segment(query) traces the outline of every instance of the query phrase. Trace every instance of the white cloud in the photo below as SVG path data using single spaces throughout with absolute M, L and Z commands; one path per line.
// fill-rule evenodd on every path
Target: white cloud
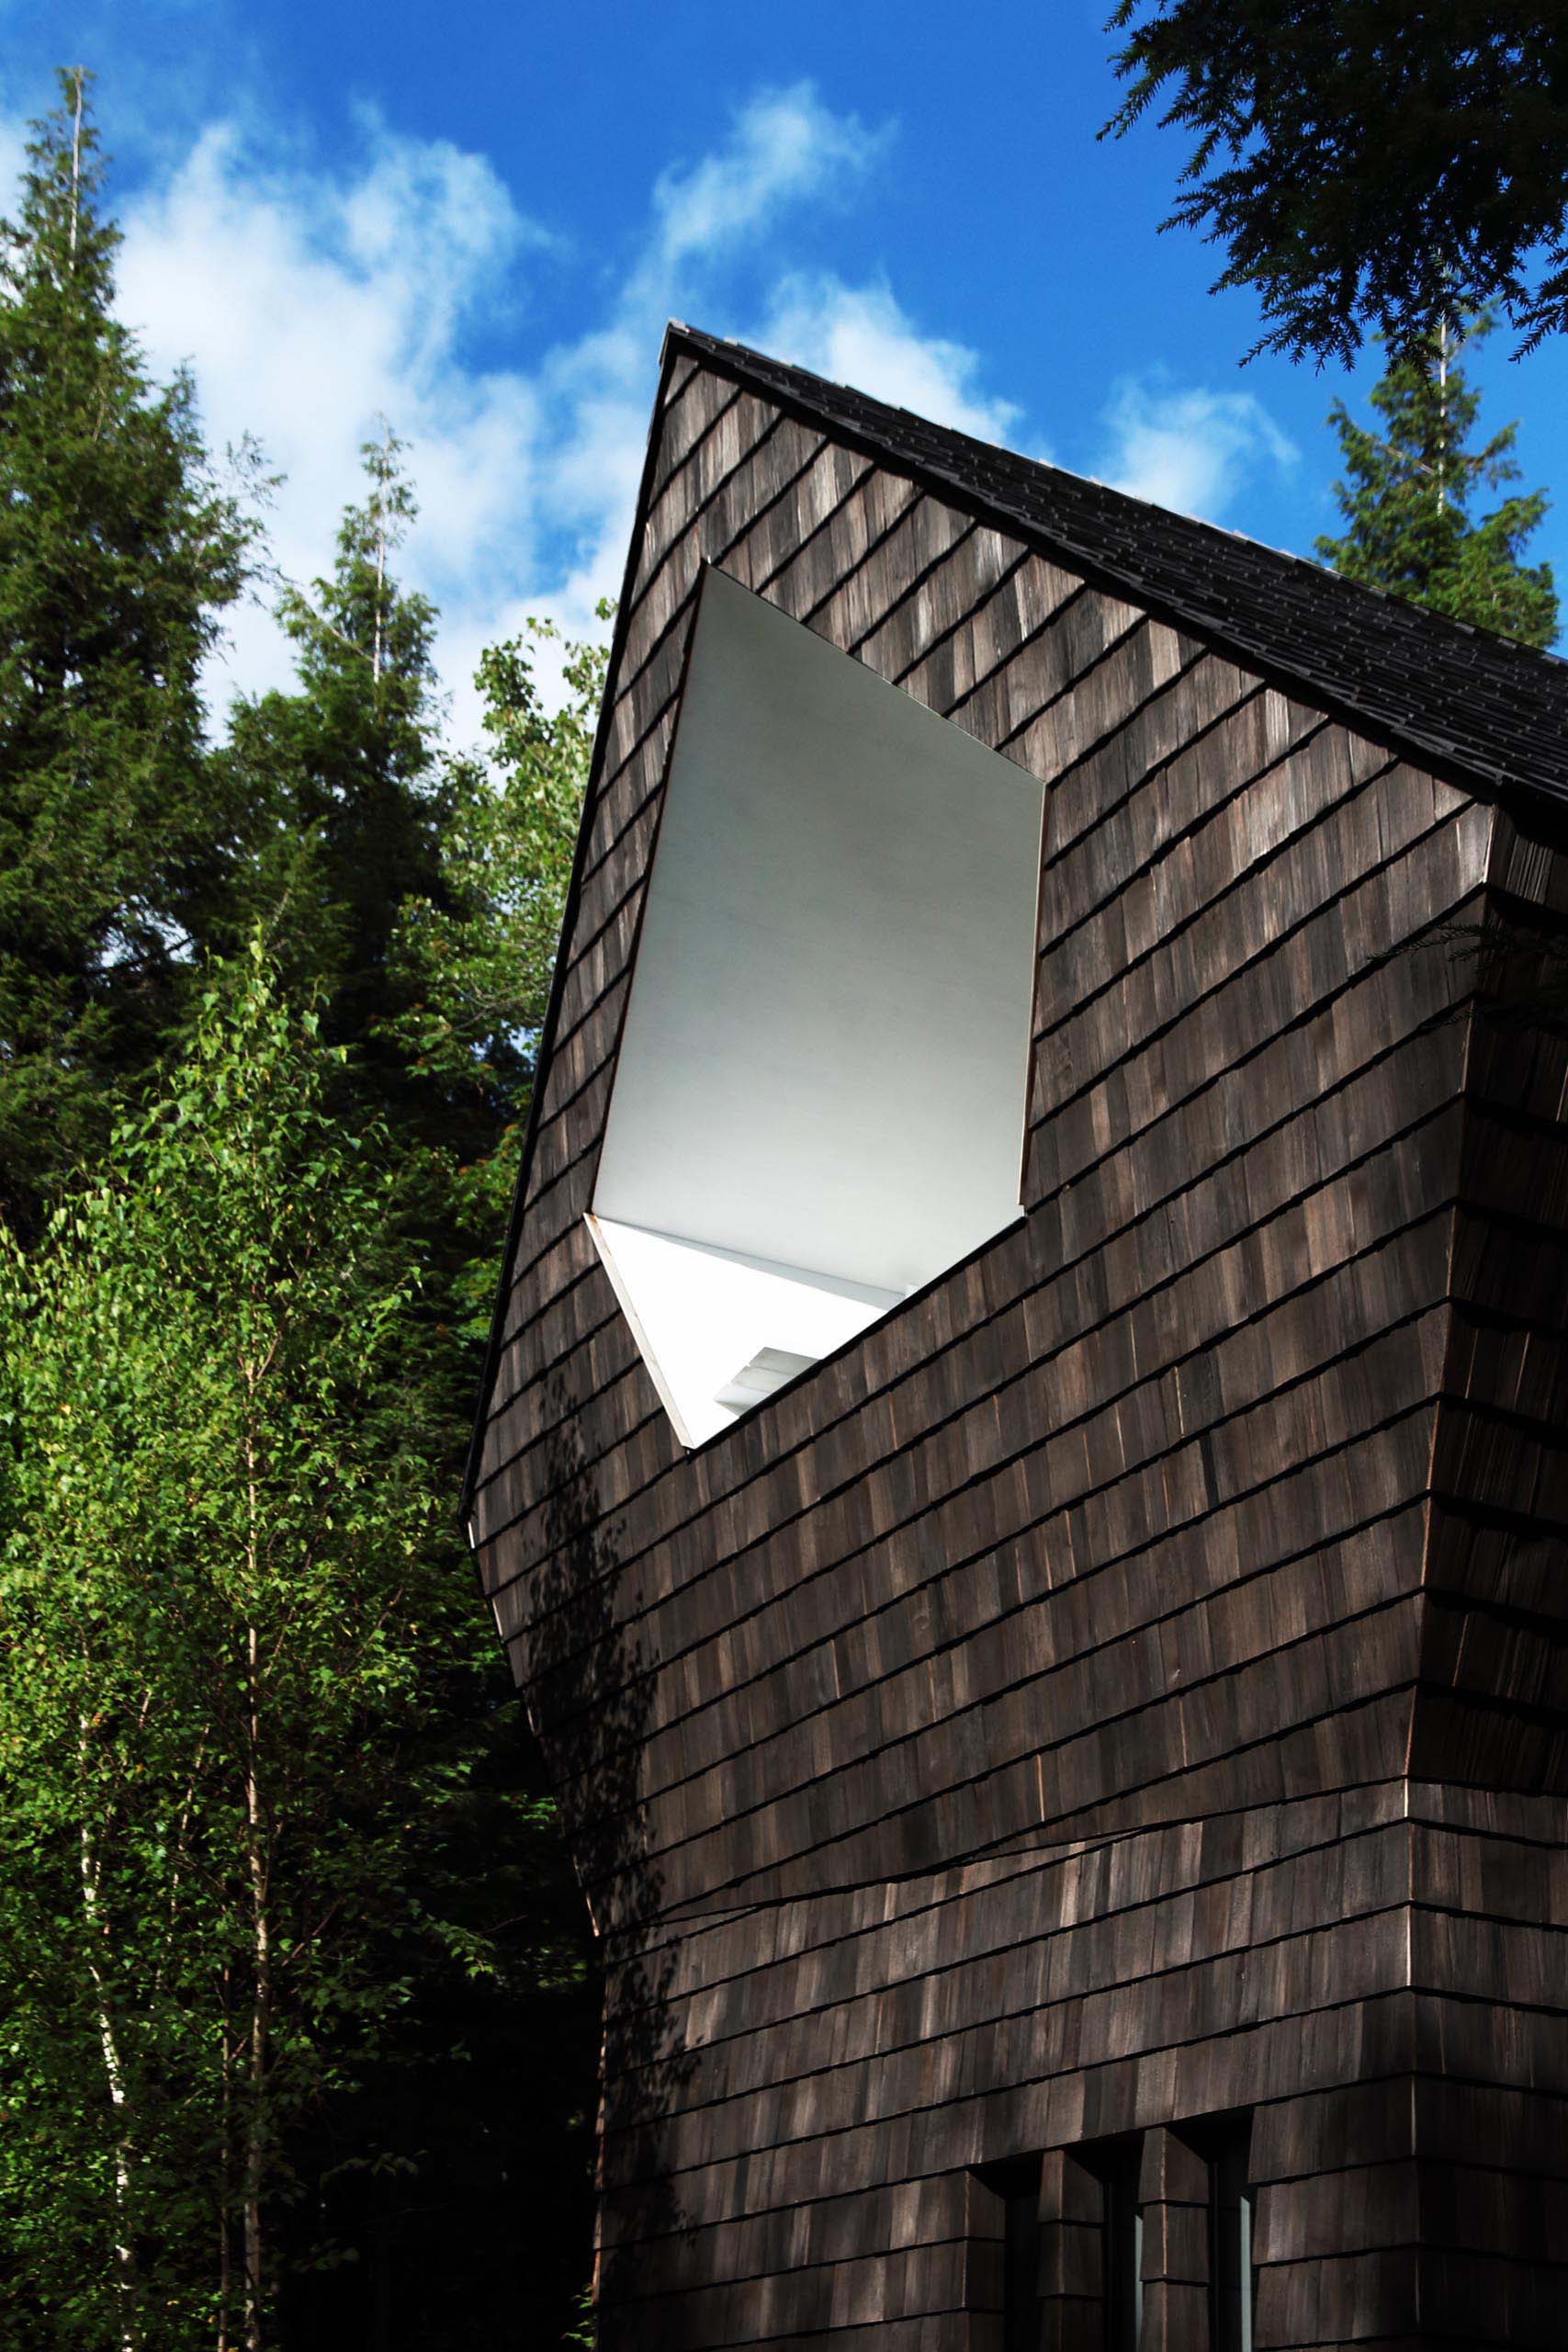
M 760 232 L 786 205 L 863 173 L 887 143 L 887 132 L 870 132 L 853 117 L 836 117 L 821 106 L 809 84 L 801 83 L 784 89 L 760 93 L 737 113 L 727 146 L 686 169 L 671 168 L 661 175 L 654 189 L 655 236 L 643 272 L 650 278 L 665 277 L 691 255 L 706 255 Z
M 384 415 L 406 441 L 423 509 L 404 569 L 443 612 L 438 653 L 458 740 L 472 740 L 479 717 L 470 678 L 481 648 L 544 613 L 575 635 L 593 631 L 596 600 L 617 593 L 644 447 L 660 331 L 670 314 L 759 321 L 743 337 L 787 359 L 985 440 L 1017 442 L 1021 412 L 986 386 L 980 356 L 962 342 L 920 331 L 887 284 L 789 267 L 789 220 L 800 207 L 840 199 L 862 183 L 886 147 L 888 134 L 832 112 L 801 84 L 753 94 L 709 154 L 667 168 L 650 189 L 641 239 L 579 336 L 512 360 L 530 293 L 563 263 L 561 241 L 525 212 L 484 156 L 395 132 L 373 113 L 357 117 L 344 160 L 322 166 L 245 107 L 162 157 L 154 176 L 124 209 L 119 303 L 160 375 L 189 360 L 215 446 L 254 434 L 286 479 L 270 522 L 276 560 L 285 575 L 304 581 L 329 567 L 338 514 L 361 490 L 359 447 Z M 1100 474 L 1136 494 L 1218 520 L 1259 471 L 1289 469 L 1297 454 L 1252 393 L 1179 387 L 1157 371 L 1120 381 L 1102 414 Z M 254 608 L 236 616 L 217 691 L 286 682 L 290 655 L 268 613 Z M 21 157 L 17 125 L 0 117 L 0 174 L 12 177 Z
M 665 318 L 695 313 L 705 323 L 762 318 L 748 341 L 987 440 L 1009 436 L 1020 413 L 983 389 L 977 355 L 957 342 L 920 333 L 883 282 L 859 286 L 789 269 L 790 220 L 804 206 L 838 201 L 864 181 L 889 135 L 826 108 L 807 83 L 754 93 L 708 154 L 669 167 L 650 188 L 641 239 L 576 339 L 527 351 L 527 299 L 564 260 L 562 243 L 523 209 L 487 160 L 444 141 L 409 138 L 366 112 L 331 165 L 304 153 L 244 102 L 184 145 L 160 144 L 154 175 L 123 208 L 118 301 L 160 376 L 188 360 L 214 447 L 254 435 L 284 481 L 269 522 L 281 572 L 302 582 L 329 568 L 339 512 L 361 492 L 360 447 L 384 415 L 404 440 L 422 507 L 403 570 L 442 609 L 438 654 L 458 741 L 473 740 L 479 717 L 470 677 L 480 649 L 542 613 L 575 635 L 593 631 L 595 601 L 618 592 Z M 269 614 L 256 607 L 235 616 L 214 695 L 287 682 L 290 654 Z
M 1159 379 L 1124 379 L 1115 387 L 1105 413 L 1106 447 L 1095 472 L 1112 485 L 1151 502 L 1213 521 L 1220 521 L 1247 484 L 1260 470 L 1288 471 L 1298 460 L 1298 449 L 1275 424 L 1254 394 L 1176 388 Z
M 1005 441 L 1015 428 L 1021 413 L 1010 401 L 983 395 L 976 384 L 981 363 L 974 351 L 949 340 L 919 334 L 885 284 L 852 288 L 832 276 L 795 276 L 779 285 L 766 322 L 751 339 L 774 355 L 933 421 L 987 441 Z
M 357 172 L 336 178 L 264 153 L 231 124 L 212 126 L 162 183 L 128 210 L 119 274 L 121 311 L 138 329 L 157 371 L 191 361 L 209 435 L 219 447 L 252 432 L 287 479 L 271 519 L 275 555 L 287 576 L 307 579 L 329 564 L 337 514 L 359 488 L 359 447 L 383 414 L 412 445 L 423 511 L 412 560 L 422 585 L 464 596 L 506 565 L 533 557 L 531 476 L 537 422 L 537 393 L 525 378 L 465 366 L 462 335 L 481 301 L 501 297 L 520 257 L 543 242 L 487 164 L 446 143 L 404 140 L 370 122 Z M 229 663 L 233 682 L 252 688 L 288 675 L 288 653 L 269 618 L 250 613 L 237 622 Z
M 788 208 L 849 187 L 880 153 L 886 136 L 826 109 L 806 84 L 753 96 L 713 153 L 659 178 L 639 247 L 592 330 L 520 366 L 493 367 L 476 357 L 498 315 L 509 321 L 537 272 L 554 267 L 559 243 L 521 210 L 487 160 L 443 141 L 411 139 L 364 115 L 350 165 L 312 168 L 251 117 L 211 124 L 125 212 L 119 303 L 159 373 L 190 360 L 214 445 L 254 434 L 285 480 L 271 522 L 276 557 L 286 576 L 307 579 L 328 566 L 336 515 L 359 489 L 359 447 L 383 414 L 408 443 L 423 513 L 406 555 L 407 574 L 442 607 L 440 656 L 460 738 L 478 723 L 470 675 L 480 647 L 543 611 L 579 633 L 592 628 L 595 600 L 616 592 L 645 442 L 660 328 L 694 297 L 716 302 L 716 273 L 763 247 Z M 251 689 L 287 679 L 289 654 L 266 614 L 238 616 L 225 659 L 229 683 Z
M 8 192 L 24 167 L 26 133 L 19 119 L 0 119 L 0 185 Z

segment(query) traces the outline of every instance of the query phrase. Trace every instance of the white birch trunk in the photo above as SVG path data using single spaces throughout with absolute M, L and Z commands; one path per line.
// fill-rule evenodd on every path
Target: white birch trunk
M 69 240 L 69 253 L 73 265 L 77 250 L 81 174 L 81 142 L 85 97 L 85 70 L 78 66 L 73 75 L 72 208 Z
M 1446 481 L 1446 468 L 1449 435 L 1448 413 L 1449 328 L 1446 316 L 1439 324 L 1439 435 L 1438 477 L 1438 501 L 1439 513 L 1446 511 L 1447 499 Z
M 243 2194 L 245 2352 L 264 2352 L 264 2236 L 262 2205 L 265 2162 L 266 2090 L 272 1995 L 272 1962 L 265 1836 L 256 1759 L 257 1714 L 255 1707 L 258 1637 L 254 1623 L 247 1633 L 248 1662 L 252 1678 L 251 1759 L 246 1787 L 248 1858 L 252 1894 L 252 1955 L 253 1975 L 249 2048 L 250 2093 L 246 2123 Z
M 248 2057 L 249 2088 L 245 2122 L 242 2196 L 244 2276 L 243 2334 L 245 2352 L 264 2352 L 265 2306 L 263 2194 L 265 2188 L 270 2027 L 273 1997 L 268 1841 L 261 1779 L 261 1648 L 259 1629 L 253 1617 L 246 1626 L 246 1847 L 251 1904 L 252 1982 Z M 246 1566 L 251 1595 L 256 1592 L 260 1565 L 261 1539 L 257 1453 L 253 1418 L 245 1440 L 247 1483 Z M 257 1387 L 265 1372 L 247 1363 L 243 1368 L 253 1413 Z
M 85 1918 L 88 1932 L 87 1967 L 94 1992 L 96 2023 L 113 2119 L 113 2173 L 116 2234 L 113 2248 L 119 2310 L 120 2352 L 136 2352 L 136 2264 L 130 2225 L 132 2150 L 130 2132 L 130 2106 L 124 2067 L 105 1975 L 92 1954 L 107 1934 L 100 1900 L 100 1870 L 86 1814 L 85 1770 L 89 1726 L 85 1717 L 79 1718 L 79 1756 L 83 1768 L 83 1813 L 80 1835 L 80 1864 Z

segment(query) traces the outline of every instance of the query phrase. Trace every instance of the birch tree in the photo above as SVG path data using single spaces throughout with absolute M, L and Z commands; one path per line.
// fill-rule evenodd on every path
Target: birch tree
M 422 1445 L 417 1334 L 392 1255 L 398 1205 L 377 1129 L 345 1132 L 322 1111 L 333 1059 L 310 1023 L 285 1011 L 259 951 L 205 996 L 193 1040 L 163 1102 L 118 1133 L 105 1177 L 56 1216 L 30 1260 L 7 1246 L 0 1300 L 0 1409 L 6 1443 L 0 1522 L 0 2307 L 8 2343 L 263 2351 L 272 2341 L 271 2215 L 288 2189 L 288 2132 L 404 1996 L 386 1952 L 424 1925 L 407 1917 L 403 1867 L 462 1760 L 424 1736 L 483 1633 L 470 1592 L 428 1540 L 440 1490 Z

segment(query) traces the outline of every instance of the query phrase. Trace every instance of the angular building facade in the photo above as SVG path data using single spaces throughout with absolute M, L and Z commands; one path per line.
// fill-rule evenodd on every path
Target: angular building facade
M 597 2284 L 601 2351 L 1016 2352 L 1568 2344 L 1568 1869 L 1564 1866 L 1568 1479 L 1568 1050 L 1553 945 L 1567 905 L 1568 673 L 1557 662 L 1379 598 L 1291 558 L 943 431 L 734 346 L 670 330 L 470 1471 L 466 1510 L 488 1594 L 555 1779 L 607 1970 Z

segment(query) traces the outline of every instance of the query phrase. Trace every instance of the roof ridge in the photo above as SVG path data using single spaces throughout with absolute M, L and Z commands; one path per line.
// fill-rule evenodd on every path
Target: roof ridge
M 821 376 L 735 339 L 720 338 L 671 318 L 666 334 L 696 355 L 753 364 L 759 376 L 780 374 L 824 388 L 890 416 L 904 418 L 922 431 L 941 435 L 1037 474 L 1091 488 L 1111 500 L 1134 506 L 1197 532 L 1210 534 L 1300 568 L 1350 596 L 1368 596 L 1415 615 L 1438 630 L 1456 631 L 1532 663 L 1544 662 L 1568 672 L 1568 655 L 1540 648 L 1474 623 L 1416 604 L 1374 583 L 1357 581 L 1312 558 L 1227 525 L 1176 508 L 1054 459 L 1031 457 L 1001 442 L 988 442 L 956 426 L 943 425 L 838 379 Z
M 852 441 L 1089 575 L 1101 585 L 1223 651 L 1481 794 L 1568 824 L 1568 660 L 1348 579 L 1301 555 L 945 425 L 735 342 L 671 322 L 665 350 L 682 351 L 799 412 L 831 434 Z

